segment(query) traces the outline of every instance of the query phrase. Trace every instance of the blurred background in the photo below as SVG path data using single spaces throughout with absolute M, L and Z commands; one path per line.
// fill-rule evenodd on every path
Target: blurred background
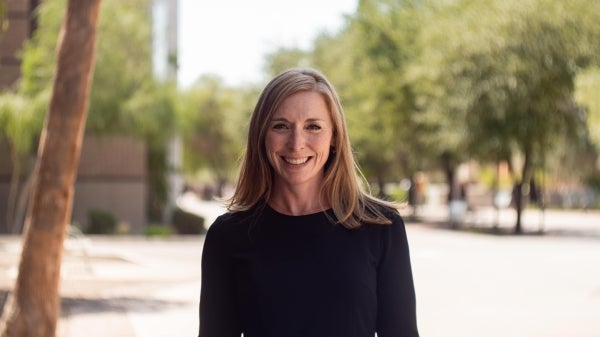
M 77 181 L 73 223 L 83 231 L 105 230 L 139 234 L 159 226 L 169 226 L 177 213 L 176 200 L 184 191 L 192 191 L 203 199 L 226 196 L 235 180 L 238 161 L 245 142 L 246 125 L 258 94 L 268 79 L 289 66 L 313 66 L 326 73 L 337 88 L 343 102 L 356 157 L 374 194 L 415 205 L 466 200 L 467 206 L 513 204 L 519 211 L 528 207 L 598 209 L 600 184 L 599 37 L 597 2 L 580 0 L 567 3 L 537 0 L 472 3 L 468 1 L 336 1 L 322 5 L 314 1 L 298 7 L 286 2 L 259 1 L 255 3 L 133 0 L 125 2 L 106 0 L 103 4 L 96 65 L 84 147 Z M 4 9 L 0 94 L 0 233 L 18 233 L 22 226 L 36 149 L 51 85 L 55 46 L 64 7 L 63 1 L 8 1 Z M 116 221 L 114 228 L 99 229 L 93 222 L 99 219 Z
M 495 1 L 445 0 L 377 0 L 287 1 L 103 0 L 95 69 L 85 136 L 76 185 L 69 246 L 86 277 L 93 279 L 93 253 L 101 250 L 102 262 L 95 269 L 109 268 L 104 255 L 153 256 L 141 242 L 195 248 L 195 254 L 176 253 L 190 263 L 181 269 L 199 268 L 199 250 L 207 227 L 223 210 L 216 200 L 230 195 L 245 142 L 247 123 L 259 94 L 268 79 L 288 67 L 309 66 L 325 72 L 340 94 L 356 158 L 373 194 L 406 204 L 401 210 L 415 239 L 416 279 L 422 281 L 424 332 L 431 336 L 472 336 L 496 321 L 494 313 L 472 326 L 475 332 L 460 334 L 464 324 L 436 326 L 436 322 L 458 322 L 451 306 L 457 289 L 469 291 L 462 277 L 447 293 L 432 291 L 435 270 L 418 263 L 418 257 L 449 256 L 464 249 L 484 257 L 490 242 L 509 245 L 523 264 L 517 273 L 534 270 L 527 247 L 541 245 L 551 254 L 563 250 L 575 255 L 563 267 L 597 256 L 600 223 L 600 1 L 515 0 Z M 59 0 L 7 0 L 0 3 L 0 234 L 7 240 L 5 252 L 10 252 L 22 230 L 32 184 L 37 147 L 51 90 L 56 45 L 65 3 Z M 577 303 L 572 323 L 581 327 L 578 336 L 597 336 L 600 326 L 592 321 L 592 311 L 600 313 L 600 276 L 596 266 L 567 273 L 575 280 L 587 279 L 585 304 Z M 485 336 L 565 336 L 562 325 L 547 329 L 541 320 L 529 329 L 511 331 L 505 318 L 516 313 L 507 306 L 501 320 L 506 329 Z M 532 311 L 540 310 L 536 319 L 553 318 L 546 312 L 549 293 L 578 296 L 549 286 L 548 293 L 531 284 L 539 305 L 512 321 L 527 323 Z M 483 282 L 497 290 L 499 276 L 490 271 Z M 448 301 L 446 315 L 430 311 L 440 302 Z M 460 242 L 442 254 L 433 238 L 445 248 L 444 242 Z M 493 299 L 506 301 L 513 288 L 509 287 Z M 549 280 L 538 273 L 529 281 L 543 285 Z M 437 260 L 432 266 L 475 262 Z M 466 296 L 473 300 L 469 307 L 480 306 L 481 295 Z M 192 290 L 198 271 L 185 278 Z M 164 248 L 154 258 L 165 259 L 171 249 Z M 508 257 L 503 248 L 488 255 Z M 98 290 L 112 286 L 107 280 Z M 566 315 L 556 312 L 557 322 Z M 9 288 L 11 278 L 0 285 Z M 554 270 L 550 263 L 541 269 Z

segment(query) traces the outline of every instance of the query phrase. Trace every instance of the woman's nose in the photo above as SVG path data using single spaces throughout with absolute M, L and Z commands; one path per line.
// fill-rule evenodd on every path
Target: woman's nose
M 302 131 L 302 130 L 293 129 L 288 140 L 288 145 L 290 149 L 296 150 L 301 149 L 304 147 L 305 141 L 304 135 Z

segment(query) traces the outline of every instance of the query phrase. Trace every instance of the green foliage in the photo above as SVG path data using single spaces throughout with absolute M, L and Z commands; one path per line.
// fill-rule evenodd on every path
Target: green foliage
M 29 99 L 18 94 L 8 92 L 0 93 L 0 130 L 2 134 L 6 136 L 13 151 L 18 155 L 25 155 L 30 153 L 35 146 L 35 141 L 41 130 L 43 122 L 43 111 L 41 107 L 46 101 L 44 98 L 38 96 L 38 100 Z
M 115 216 L 111 213 L 101 210 L 90 210 L 88 216 L 89 224 L 85 231 L 88 234 L 114 234 L 117 227 L 117 220 Z
M 180 95 L 178 106 L 179 129 L 183 138 L 184 145 L 184 168 L 190 175 L 202 168 L 207 168 L 214 172 L 215 179 L 225 181 L 231 178 L 244 145 L 245 141 L 247 122 L 253 108 L 254 100 L 257 95 L 256 91 L 252 88 L 245 89 L 241 88 L 234 89 L 224 86 L 220 79 L 212 77 L 204 77 L 188 90 Z
M 155 225 L 148 225 L 144 230 L 144 235 L 150 237 L 159 237 L 164 238 L 169 237 L 173 235 L 173 230 L 169 227 L 159 224 L 158 225 L 154 224 Z
M 402 203 L 408 201 L 408 190 L 405 189 L 398 185 L 391 189 L 393 190 L 387 192 L 391 200 Z
M 34 32 L 33 37 L 25 42 L 22 54 L 21 76 L 19 92 L 29 97 L 34 97 L 44 91 L 50 92 L 51 88 L 55 64 L 57 44 L 62 20 L 65 10 L 65 0 L 56 0 L 54 1 L 46 1 L 41 5 L 37 7 L 36 12 L 38 23 L 38 28 Z
M 600 152 L 600 71 L 600 67 L 594 67 L 582 72 L 577 76 L 576 83 L 576 101 L 581 104 L 587 113 L 587 119 L 588 133 L 591 140 L 595 145 L 598 152 Z M 600 170 L 600 160 L 597 165 Z
M 427 137 L 414 137 L 414 133 L 424 129 L 425 125 L 418 120 L 419 112 L 416 106 L 413 86 L 405 75 L 418 52 L 414 47 L 414 41 L 417 37 L 422 18 L 418 10 L 407 1 L 390 1 L 386 2 L 368 1 L 361 1 L 356 14 L 347 18 L 346 27 L 336 36 L 322 35 L 316 40 L 312 58 L 313 65 L 325 72 L 337 88 L 346 112 L 348 128 L 358 161 L 368 180 L 377 182 L 381 187 L 387 181 L 396 181 L 405 176 L 409 176 L 423 164 L 426 157 L 421 154 L 413 157 L 417 153 L 425 150 L 421 141 Z
M 195 214 L 187 212 L 177 207 L 173 212 L 172 217 L 172 225 L 176 230 L 178 234 L 188 235 L 189 234 L 202 234 L 206 232 L 204 225 L 205 219 Z
M 163 110 L 165 97 L 160 86 L 153 77 L 152 71 L 151 40 L 150 1 L 146 0 L 122 1 L 111 0 L 103 2 L 102 14 L 100 22 L 97 50 L 97 60 L 91 94 L 87 130 L 95 133 L 146 134 L 160 127 L 160 123 L 168 122 L 162 125 L 164 134 L 172 133 L 174 114 L 168 108 Z M 169 114 L 172 118 L 166 121 L 162 114 Z
M 86 132 L 98 135 L 132 135 L 144 140 L 148 150 L 147 164 L 148 170 L 148 199 L 149 218 L 153 220 L 160 219 L 167 198 L 166 165 L 166 148 L 176 131 L 176 109 L 177 93 L 174 83 L 159 83 L 152 74 L 151 36 L 152 32 L 150 10 L 151 0 L 133 0 L 129 1 L 105 0 L 102 4 L 96 53 L 96 62 L 86 126 Z M 24 97 L 37 97 L 51 90 L 54 69 L 56 44 L 65 8 L 65 0 L 43 1 L 38 8 L 38 17 L 39 27 L 31 40 L 27 42 L 23 52 L 22 77 L 20 92 Z
M 0 5 L 0 38 L 2 34 L 8 27 L 8 23 L 4 18 L 6 11 L 6 4 L 3 2 L 1 2 Z
M 452 2 L 436 10 L 434 23 L 423 31 L 423 44 L 434 48 L 424 48 L 417 78 L 424 78 L 435 84 L 428 85 L 433 102 L 427 103 L 433 110 L 444 109 L 456 120 L 464 124 L 464 145 L 470 156 L 479 160 L 493 162 L 504 160 L 511 162 L 517 185 L 528 184 L 537 168 L 543 167 L 558 145 L 564 140 L 580 144 L 588 144 L 584 111 L 574 101 L 574 80 L 580 69 L 598 61 L 598 40 L 600 29 L 597 24 L 599 5 L 597 1 L 558 2 L 545 0 L 507 1 L 465 1 Z M 426 69 L 429 64 L 435 64 L 435 70 Z M 517 232 L 521 226 L 517 216 Z M 517 203 L 518 215 L 522 206 Z
M 596 0 L 561 1 L 549 0 L 528 0 L 484 1 L 360 0 L 356 13 L 347 17 L 345 26 L 337 34 L 323 34 L 316 39 L 311 50 L 281 48 L 268 55 L 264 72 L 270 77 L 288 67 L 310 66 L 323 70 L 337 88 L 346 112 L 348 129 L 360 165 L 369 180 L 383 184 L 411 176 L 417 171 L 437 169 L 441 162 L 448 171 L 465 159 L 474 158 L 482 162 L 512 161 L 511 169 L 517 179 L 526 180 L 538 172 L 550 168 L 583 177 L 594 173 L 587 163 L 596 160 L 600 143 L 599 73 L 600 57 L 600 3 Z M 218 181 L 231 180 L 246 137 L 246 125 L 259 93 L 255 87 L 230 88 L 217 78 L 203 77 L 193 87 L 181 92 L 171 83 L 158 83 L 152 76 L 149 0 L 104 0 L 102 9 L 95 76 L 93 84 L 87 131 L 99 134 L 129 134 L 145 139 L 148 145 L 151 219 L 159 220 L 166 197 L 166 145 L 177 132 L 184 143 L 184 171 L 192 177 L 198 170 L 211 170 Z M 39 28 L 23 52 L 23 77 L 20 90 L 21 98 L 0 96 L 0 128 L 13 138 L 19 151 L 31 149 L 41 125 L 44 97 L 48 97 L 52 79 L 54 52 L 65 0 L 45 1 L 39 8 Z M 32 111 L 19 116 L 10 111 Z M 493 170 L 484 178 L 493 182 Z
M 598 193 L 600 193 L 600 172 L 596 172 L 598 173 L 586 177 L 586 182 L 588 186 Z
M 289 68 L 308 66 L 310 58 L 310 53 L 297 48 L 282 48 L 271 53 L 266 56 L 264 70 L 270 78 Z
M 115 0 L 105 0 L 102 4 L 96 53 L 96 62 L 86 127 L 87 131 L 96 134 L 131 134 L 158 141 L 168 139 L 173 135 L 175 126 L 175 113 L 174 108 L 175 92 L 172 84 L 159 84 L 152 74 L 150 0 L 119 1 Z M 32 97 L 51 88 L 55 62 L 55 50 L 65 5 L 65 0 L 45 1 L 38 8 L 39 27 L 31 40 L 26 43 L 23 54 L 22 78 L 20 92 L 27 96 Z
M 594 59 L 594 46 L 587 43 L 599 34 L 589 17 L 587 5 L 594 6 L 591 2 L 564 3 L 531 0 L 527 1 L 482 2 L 460 1 L 452 3 L 437 14 L 436 25 L 431 25 L 425 35 L 425 44 L 437 46 L 435 50 L 429 49 L 422 57 L 429 65 L 432 61 L 438 66 L 434 73 L 430 71 L 431 79 L 440 85 L 433 106 L 446 107 L 455 119 L 465 123 L 467 147 L 471 154 L 483 160 L 510 159 L 516 152 L 529 156 L 532 163 L 541 163 L 560 137 L 578 138 L 584 126 L 581 111 L 575 104 L 573 98 L 573 81 L 578 70 Z
M 351 94 L 361 98 L 362 103 L 349 108 L 350 123 L 355 136 L 354 143 L 358 151 L 358 158 L 370 181 L 375 179 L 381 184 L 390 180 L 395 181 L 404 176 L 409 176 L 420 168 L 423 156 L 413 157 L 413 155 L 424 150 L 421 140 L 426 137 L 413 137 L 415 132 L 425 131 L 424 126 L 418 119 L 420 113 L 416 105 L 413 84 L 408 81 L 406 74 L 419 51 L 416 44 L 422 24 L 422 10 L 417 6 L 422 1 L 361 1 L 356 14 L 349 23 L 349 30 L 354 31 L 353 46 L 356 54 L 355 69 L 362 80 L 357 82 Z M 367 130 L 377 130 L 375 135 Z
M 33 165 L 29 164 L 42 126 L 43 115 L 41 107 L 47 100 L 43 94 L 39 95 L 35 99 L 30 99 L 21 95 L 10 92 L 0 93 L 0 141 L 7 142 L 11 167 L 11 175 L 6 208 L 7 209 L 5 221 L 7 225 L 13 228 L 20 228 L 20 213 L 24 210 L 24 206 L 19 208 L 19 193 L 22 193 L 21 188 L 22 177 L 29 175 Z
M 371 181 L 394 181 L 420 170 L 429 169 L 440 163 L 449 174 L 459 162 L 473 157 L 487 163 L 524 157 L 525 164 L 518 175 L 526 181 L 557 152 L 553 150 L 563 142 L 573 142 L 584 147 L 593 132 L 593 114 L 576 105 L 574 79 L 583 69 L 598 62 L 600 2 L 592 0 L 558 2 L 550 0 L 460 1 L 361 0 L 356 13 L 348 18 L 346 26 L 336 35 L 322 35 L 316 40 L 311 54 L 293 50 L 281 50 L 269 57 L 266 69 L 274 73 L 287 66 L 308 65 L 323 70 L 337 87 L 346 111 L 348 126 L 359 163 Z M 593 89 L 588 89 L 587 101 L 596 96 Z M 515 161 L 511 167 L 515 174 L 519 170 Z M 586 132 L 586 123 L 590 125 L 590 132 Z

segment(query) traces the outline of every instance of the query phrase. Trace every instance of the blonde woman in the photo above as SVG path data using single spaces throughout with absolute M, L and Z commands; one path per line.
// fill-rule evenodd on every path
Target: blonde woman
M 418 333 L 416 321 L 415 294 L 407 239 L 403 221 L 393 205 L 373 197 L 363 191 L 348 137 L 343 110 L 336 92 L 324 75 L 313 69 L 289 69 L 272 79 L 264 89 L 251 116 L 247 144 L 234 195 L 229 201 L 229 212 L 219 217 L 211 226 L 206 236 L 202 260 L 202 283 L 200 303 L 200 337 L 292 337 L 353 337 L 417 337 Z

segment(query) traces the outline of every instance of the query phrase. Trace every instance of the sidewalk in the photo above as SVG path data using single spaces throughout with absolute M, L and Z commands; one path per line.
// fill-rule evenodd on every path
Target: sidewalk
M 61 318 L 58 324 L 57 337 L 148 337 L 195 336 L 198 332 L 198 307 L 200 284 L 200 261 L 203 236 L 152 240 L 141 237 L 94 237 L 66 241 L 62 267 L 61 294 Z M 0 290 L 12 289 L 16 277 L 21 248 L 21 238 L 17 236 L 0 236 Z
M 600 238 L 600 210 L 558 210 L 552 209 L 542 210 L 533 208 L 524 210 L 522 214 L 522 228 L 524 234 L 536 234 L 548 236 Z M 457 224 L 457 229 L 485 231 L 495 229 L 503 233 L 512 233 L 516 223 L 516 212 L 513 208 L 498 209 L 480 206 L 465 213 L 461 222 Z M 412 209 L 399 210 L 407 222 L 413 222 L 450 227 L 448 220 L 450 211 L 447 205 L 420 205 L 416 214 L 416 219 L 411 219 Z
M 196 336 L 198 329 L 198 307 L 200 284 L 200 265 L 203 236 L 179 237 L 164 239 L 149 239 L 142 237 L 111 237 L 94 236 L 66 240 L 62 269 L 61 293 L 62 297 L 62 312 L 57 337 L 147 337 Z M 527 210 L 523 217 L 523 228 L 526 233 L 537 233 L 540 229 L 544 229 L 544 236 L 570 239 L 600 239 L 600 212 L 545 211 Z M 434 247 L 440 246 L 441 240 L 455 240 L 461 231 L 436 230 L 431 228 L 449 228 L 446 222 L 449 208 L 442 206 L 426 206 L 418 211 L 420 223 L 407 221 L 409 234 L 414 234 L 423 240 L 435 237 Z M 21 246 L 21 238 L 16 236 L 0 236 L 0 290 L 12 289 L 16 275 Z M 497 222 L 500 229 L 511 229 L 514 225 L 515 216 L 513 210 L 503 210 L 498 213 L 493 209 L 482 208 L 466 214 L 461 228 L 466 229 L 488 228 Z M 426 250 L 419 251 L 419 240 L 414 240 L 415 258 L 435 257 Z M 406 219 L 409 210 L 401 210 Z M 461 240 L 473 240 L 463 235 Z M 216 214 L 218 210 L 213 209 L 211 214 Z M 549 240 L 541 240 L 549 244 Z

